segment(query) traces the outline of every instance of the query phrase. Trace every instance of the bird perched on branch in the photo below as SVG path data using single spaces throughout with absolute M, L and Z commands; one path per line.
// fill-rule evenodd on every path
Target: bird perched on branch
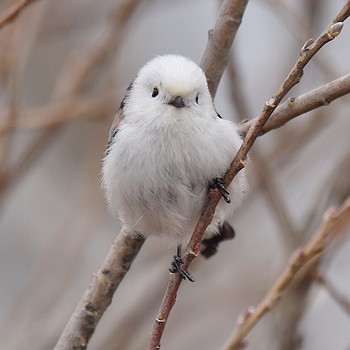
M 223 196 L 218 205 L 212 222 L 207 229 L 204 238 L 208 238 L 228 230 L 233 230 L 226 222 L 240 202 L 245 191 L 246 183 L 244 173 L 240 172 L 226 190 L 223 185 L 222 178 L 239 148 L 242 141 L 233 122 L 221 118 L 215 110 L 203 71 L 199 66 L 187 58 L 175 55 L 165 55 L 154 58 L 141 69 L 129 87 L 112 124 L 105 157 L 103 163 L 103 177 L 102 181 L 108 203 L 113 213 L 119 217 L 126 230 L 146 236 L 153 234 L 170 238 L 179 243 L 188 241 L 196 225 L 207 199 L 208 187 L 213 186 L 218 188 Z M 187 272 L 181 270 L 181 256 L 173 262 L 171 271 L 181 273 L 183 277 L 191 279 Z

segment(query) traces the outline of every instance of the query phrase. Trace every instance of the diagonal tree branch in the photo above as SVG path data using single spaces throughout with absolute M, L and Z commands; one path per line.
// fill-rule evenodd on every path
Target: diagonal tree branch
M 244 168 L 247 155 L 249 151 L 260 134 L 263 127 L 277 106 L 291 89 L 295 85 L 300 81 L 303 73 L 303 69 L 316 53 L 326 44 L 338 36 L 343 26 L 341 22 L 332 23 L 316 40 L 308 40 L 304 45 L 297 61 L 286 78 L 273 97 L 266 102 L 262 112 L 254 124 L 248 131 L 244 140 L 237 154 L 233 160 L 224 178 L 225 187 L 229 185 L 238 172 Z M 182 268 L 186 270 L 199 253 L 199 248 L 201 240 L 205 231 L 212 219 L 217 205 L 221 198 L 220 192 L 216 189 L 210 189 L 208 195 L 208 201 L 201 215 L 187 247 L 186 252 L 183 258 L 184 262 Z M 172 308 L 175 304 L 177 293 L 182 281 L 182 277 L 178 274 L 170 274 L 168 285 L 165 295 L 154 323 L 148 350 L 160 349 L 160 340 Z M 350 0 L 341 11 L 341 19 L 350 15 Z M 348 11 L 343 11 L 345 7 Z M 340 17 L 338 14 L 336 18 Z
M 145 240 L 141 237 L 137 238 L 131 236 L 126 232 L 122 230 L 118 235 L 100 268 L 97 273 L 93 276 L 91 283 L 76 307 L 63 332 L 54 350 L 86 349 L 89 341 L 98 323 L 104 312 L 110 304 L 114 293 L 125 275 L 128 271 L 134 259 L 141 248 Z

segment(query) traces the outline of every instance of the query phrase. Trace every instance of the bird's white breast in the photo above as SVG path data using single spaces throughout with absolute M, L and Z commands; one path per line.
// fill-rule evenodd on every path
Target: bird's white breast
M 214 117 L 203 117 L 187 108 L 181 109 L 182 116 L 174 107 L 166 109 L 161 115 L 154 114 L 150 116 L 143 115 L 135 122 L 131 119 L 125 119 L 118 132 L 109 154 L 104 161 L 103 174 L 103 180 L 108 201 L 112 210 L 117 213 L 127 227 L 144 234 L 175 235 L 181 237 L 188 236 L 194 228 L 205 202 L 207 189 L 212 179 L 223 176 L 240 145 L 241 141 L 232 122 Z

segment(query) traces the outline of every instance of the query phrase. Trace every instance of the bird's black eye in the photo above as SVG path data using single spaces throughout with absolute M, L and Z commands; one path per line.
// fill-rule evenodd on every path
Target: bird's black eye
M 199 96 L 197 93 L 195 100 L 196 103 L 199 104 Z
M 154 87 L 153 89 L 152 96 L 153 98 L 157 96 L 159 93 L 159 91 L 157 87 Z

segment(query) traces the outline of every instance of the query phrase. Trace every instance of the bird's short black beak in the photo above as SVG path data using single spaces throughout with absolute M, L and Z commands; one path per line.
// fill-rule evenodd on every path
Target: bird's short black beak
M 175 97 L 171 100 L 169 104 L 177 108 L 181 108 L 186 106 L 185 105 L 183 98 L 181 96 L 177 96 Z

